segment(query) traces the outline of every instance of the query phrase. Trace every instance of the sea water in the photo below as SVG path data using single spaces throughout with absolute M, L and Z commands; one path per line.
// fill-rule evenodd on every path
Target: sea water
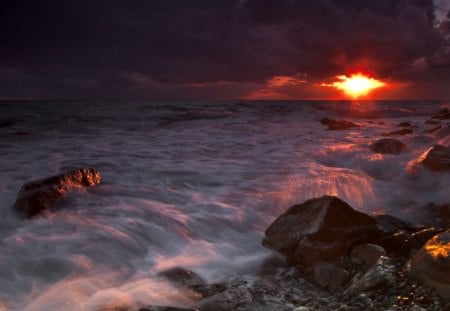
M 448 120 L 438 121 L 443 128 L 432 133 L 425 133 L 436 126 L 424 122 L 450 104 L 443 101 L 422 102 L 324 101 L 280 102 L 114 102 L 40 101 L 14 102 L 2 101 L 0 109 L 0 310 L 96 310 L 114 306 L 161 305 L 186 306 L 193 303 L 192 292 L 175 287 L 157 273 L 175 266 L 193 270 L 208 282 L 219 281 L 233 274 L 250 275 L 271 252 L 260 245 L 266 227 L 291 205 L 322 195 L 336 195 L 356 209 L 371 214 L 389 213 L 408 221 L 415 221 L 420 207 L 430 202 L 438 204 L 450 203 L 450 175 L 416 168 L 417 158 L 435 144 L 450 145 Z M 91 189 L 71 192 L 60 209 L 25 220 L 19 217 L 12 208 L 20 187 L 27 182 L 82 167 L 96 168 L 102 175 L 101 185 Z M 399 155 L 374 154 L 368 146 L 384 133 L 400 129 L 396 126 L 403 121 L 411 122 L 414 135 L 395 136 L 406 144 L 409 151 Z M 354 122 L 361 127 L 331 132 L 318 121 L 326 117 Z

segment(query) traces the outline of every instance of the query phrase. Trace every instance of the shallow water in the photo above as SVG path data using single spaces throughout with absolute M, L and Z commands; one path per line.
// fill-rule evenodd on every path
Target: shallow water
M 160 271 L 177 265 L 191 269 L 210 282 L 222 279 L 232 273 L 249 274 L 271 253 L 260 245 L 264 229 L 279 215 L 293 204 L 325 194 L 337 195 L 355 208 L 368 213 L 390 213 L 413 222 L 419 207 L 429 202 L 450 203 L 450 173 L 438 174 L 414 167 L 414 160 L 435 143 L 449 145 L 448 131 L 442 130 L 429 135 L 423 132 L 436 126 L 424 124 L 427 119 L 449 104 L 445 102 L 173 102 L 0 102 L 0 310 L 91 310 L 123 304 L 165 304 L 185 306 L 192 302 L 190 293 L 175 287 L 156 275 Z M 94 167 L 102 173 L 103 181 L 100 187 L 71 193 L 61 210 L 28 220 L 21 220 L 12 209 L 16 194 L 25 182 L 63 172 L 78 167 Z M 415 134 L 399 137 L 408 147 L 410 152 L 395 156 L 374 154 L 367 146 L 385 132 L 397 130 L 396 125 L 403 121 L 411 121 Z M 328 131 L 318 120 L 325 117 L 349 120 L 363 127 L 342 131 Z M 444 128 L 449 125 L 445 120 L 440 122 Z

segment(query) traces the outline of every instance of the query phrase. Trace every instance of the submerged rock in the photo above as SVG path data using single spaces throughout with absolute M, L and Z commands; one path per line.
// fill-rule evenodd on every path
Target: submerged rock
M 435 145 L 435 146 L 426 151 L 421 157 L 419 161 L 421 163 L 430 169 L 434 171 L 446 171 L 450 170 L 450 148 L 446 148 L 445 146 L 439 145 Z
M 390 138 L 385 138 L 387 139 L 383 139 L 377 140 L 370 145 L 370 149 L 376 153 L 387 154 L 399 154 L 403 152 L 408 150 L 405 144 L 399 140 Z
M 171 269 L 163 271 L 159 273 L 160 275 L 165 277 L 174 282 L 189 288 L 196 288 L 205 284 L 201 277 L 194 272 L 180 267 L 176 267 Z
M 447 230 L 446 232 L 436 235 L 427 242 L 406 265 L 407 272 L 413 277 L 421 281 L 428 286 L 433 288 L 445 299 L 450 300 L 450 230 Z
M 360 127 L 360 126 L 352 122 L 343 120 L 337 120 L 326 118 L 324 118 L 320 120 L 321 124 L 326 125 L 328 126 L 328 130 L 343 130 L 356 127 Z
M 395 131 L 384 133 L 383 132 L 382 136 L 387 136 L 402 135 L 406 135 L 413 134 L 413 130 L 408 128 L 406 128 L 404 129 Z
M 322 261 L 335 261 L 341 256 L 346 254 L 354 245 L 371 241 L 377 238 L 381 232 L 376 228 L 376 223 L 374 219 L 366 214 L 356 211 L 343 201 L 333 196 L 324 196 L 319 198 L 311 199 L 301 204 L 295 205 L 290 208 L 273 222 L 266 231 L 262 244 L 267 247 L 278 251 L 287 256 L 290 261 L 301 264 L 312 264 Z
M 412 126 L 410 122 L 402 122 L 398 124 L 397 127 L 410 127 Z
M 56 202 L 65 197 L 70 190 L 76 188 L 85 188 L 94 186 L 100 183 L 101 179 L 101 175 L 97 170 L 90 168 L 82 168 L 55 176 L 27 183 L 22 187 L 15 202 L 14 207 L 17 211 L 26 217 L 29 218 L 38 214 L 45 210 L 49 210 L 54 206 Z

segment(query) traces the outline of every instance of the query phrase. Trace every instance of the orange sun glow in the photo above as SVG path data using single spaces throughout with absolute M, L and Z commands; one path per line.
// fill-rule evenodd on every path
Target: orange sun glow
M 348 77 L 345 75 L 340 75 L 336 77 L 339 81 L 337 81 L 330 83 L 323 83 L 320 85 L 324 86 L 333 87 L 344 92 L 347 95 L 353 98 L 357 98 L 363 96 L 365 96 L 375 89 L 380 88 L 386 86 L 386 83 L 371 77 L 369 77 L 361 73 L 356 73 Z

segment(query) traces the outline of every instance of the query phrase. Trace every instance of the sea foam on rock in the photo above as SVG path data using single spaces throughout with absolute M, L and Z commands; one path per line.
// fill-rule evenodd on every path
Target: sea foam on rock
M 100 183 L 101 179 L 100 173 L 96 170 L 92 168 L 81 168 L 83 169 L 78 169 L 58 175 L 30 182 L 23 185 L 17 197 L 14 207 L 17 211 L 27 218 L 33 217 L 45 210 L 51 210 L 58 201 L 65 197 L 70 190 L 78 188 L 86 188 L 94 186 Z
M 335 196 L 324 196 L 319 198 L 311 199 L 301 204 L 294 205 L 274 221 L 266 231 L 262 244 L 267 247 L 278 251 L 287 256 L 290 261 L 299 264 L 313 264 L 320 261 L 330 262 L 345 254 L 355 245 L 375 240 L 379 237 L 380 233 L 376 226 L 376 221 L 368 215 L 355 210 L 346 203 Z
M 418 161 L 430 169 L 434 171 L 446 171 L 450 170 L 450 148 L 446 147 L 442 145 L 435 145 L 424 153 Z

